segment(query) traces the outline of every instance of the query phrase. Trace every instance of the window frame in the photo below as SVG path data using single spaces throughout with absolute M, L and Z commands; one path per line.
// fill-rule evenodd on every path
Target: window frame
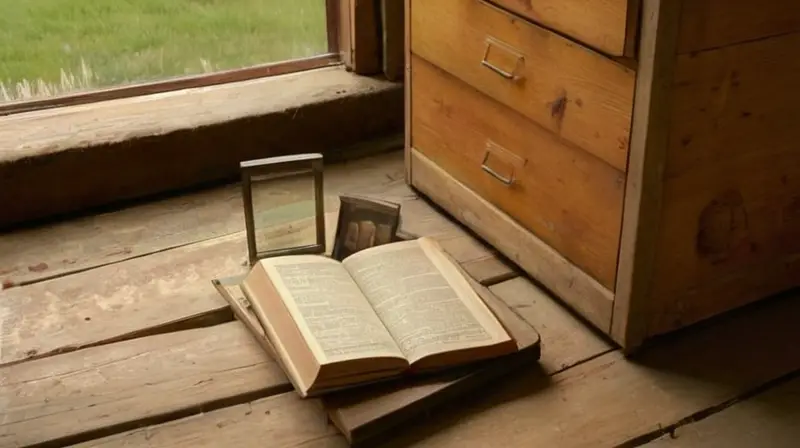
M 321 152 L 328 164 L 402 148 L 405 118 L 405 71 L 388 77 L 382 63 L 350 64 L 339 55 L 359 49 L 358 61 L 385 57 L 382 50 L 364 55 L 366 49 L 377 47 L 368 41 L 384 38 L 374 14 L 364 12 L 387 0 L 329 0 L 327 12 L 339 11 L 328 16 L 329 49 L 338 51 L 300 62 L 307 64 L 299 71 L 296 61 L 270 65 L 265 76 L 252 67 L 250 74 L 238 70 L 213 79 L 183 79 L 185 88 L 176 88 L 175 80 L 155 84 L 163 92 L 155 96 L 155 90 L 94 92 L 74 99 L 72 105 L 39 104 L 36 112 L 0 115 L 0 203 L 7 204 L 0 216 L 0 232 L 113 208 L 127 203 L 235 180 L 241 160 L 309 152 Z M 404 54 L 390 54 L 403 67 Z M 393 20 L 408 20 L 404 9 Z M 405 32 L 394 24 L 393 32 Z
M 48 98 L 14 101 L 0 105 L 0 117 L 15 114 L 40 110 L 99 102 L 200 87 L 205 87 L 297 72 L 342 64 L 339 39 L 340 13 L 340 0 L 325 0 L 327 48 L 327 52 L 316 56 L 295 59 L 197 75 L 192 75 L 104 88 L 82 92 L 68 93 Z

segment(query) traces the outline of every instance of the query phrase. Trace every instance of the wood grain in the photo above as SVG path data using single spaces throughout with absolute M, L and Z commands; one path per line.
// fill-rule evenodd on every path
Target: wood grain
M 134 337 L 138 332 L 151 332 L 162 327 L 164 332 L 172 325 L 195 318 L 217 316 L 217 320 L 231 319 L 229 311 L 208 280 L 216 276 L 234 275 L 245 271 L 246 251 L 244 235 L 238 235 L 196 244 L 28 286 L 5 291 L 0 302 L 0 317 L 3 321 L 3 332 L 0 336 L 0 365 L 56 354 L 118 339 Z
M 543 372 L 552 375 L 572 367 L 592 358 L 613 350 L 613 348 L 606 339 L 598 334 L 570 310 L 564 306 L 525 277 L 519 277 L 489 287 L 491 292 L 499 298 L 540 333 L 544 347 L 539 363 Z
M 301 152 L 321 152 L 332 159 L 354 143 L 400 133 L 402 126 L 402 90 L 398 84 L 354 75 L 338 67 L 225 85 L 21 114 L 2 118 L 0 129 L 0 201 L 3 205 L 0 224 L 3 228 L 119 202 L 238 178 L 238 163 L 243 160 Z M 26 192 L 24 202 L 9 196 L 10 192 Z
M 649 298 L 652 291 L 652 277 L 657 255 L 655 243 L 658 237 L 662 208 L 663 168 L 666 162 L 669 141 L 670 95 L 673 81 L 676 43 L 680 16 L 680 2 L 665 0 L 644 0 L 642 7 L 642 20 L 639 67 L 637 75 L 633 125 L 631 133 L 631 147 L 626 184 L 613 315 L 608 334 L 628 352 L 635 351 L 645 338 Z
M 666 435 L 655 441 L 644 445 L 645 448 L 748 448 L 756 446 L 768 446 L 772 448 L 794 448 L 800 438 L 800 428 L 797 424 L 800 419 L 800 379 L 796 378 L 788 382 L 773 388 L 761 394 L 737 403 L 700 421 L 678 427 L 671 435 Z
M 154 446 L 176 446 L 179 442 L 194 441 L 200 446 L 212 446 L 220 440 L 228 440 L 226 428 L 231 428 L 230 439 L 243 446 L 263 444 L 264 434 L 286 434 L 283 428 L 289 428 L 301 434 L 300 439 L 293 436 L 276 436 L 276 446 L 347 446 L 343 437 L 331 434 L 331 428 L 315 423 L 324 421 L 313 400 L 300 401 L 293 392 L 283 395 L 239 406 L 222 409 L 187 419 L 137 430 L 89 443 L 82 446 L 119 446 L 125 443 L 137 443 L 145 438 Z M 608 351 L 610 347 L 561 307 L 527 280 L 515 279 L 490 288 L 493 294 L 538 328 L 542 327 L 541 336 L 548 348 L 542 352 L 541 366 L 544 372 L 551 374 L 556 373 Z M 435 420 L 447 419 L 446 413 L 436 412 Z M 521 373 L 529 380 L 540 373 Z M 284 437 L 292 442 L 281 445 L 278 441 Z M 271 411 L 266 417 L 258 413 L 263 409 Z M 410 431 L 414 426 L 406 426 L 402 432 Z M 300 427 L 295 426 L 304 421 L 310 422 Z
M 796 317 L 800 314 L 800 296 L 796 295 L 758 305 L 661 341 L 633 359 L 627 359 L 618 351 L 601 355 L 603 345 L 597 345 L 599 352 L 587 350 L 576 366 L 563 371 L 557 367 L 591 340 L 591 333 L 571 332 L 575 324 L 563 319 L 564 313 L 547 311 L 555 305 L 550 298 L 534 296 L 528 301 L 530 289 L 523 280 L 515 280 L 492 288 L 494 293 L 521 312 L 526 301 L 531 314 L 542 319 L 541 336 L 547 345 L 542 358 L 543 369 L 527 369 L 511 381 L 436 414 L 407 431 L 397 431 L 398 439 L 386 446 L 542 446 L 576 447 L 581 446 L 615 446 L 645 436 L 656 438 L 687 417 L 726 403 L 800 367 L 800 350 L 785 341 L 800 338 Z M 225 415 L 225 424 L 240 427 L 250 421 L 243 406 L 228 414 L 218 411 L 199 417 L 196 424 L 189 420 L 143 430 L 159 436 L 156 440 L 211 440 L 218 429 L 211 423 Z M 326 429 L 319 427 L 319 431 L 293 446 L 318 443 L 343 443 L 330 441 Z M 259 431 L 274 431 L 270 427 L 241 432 L 253 436 L 239 439 L 244 445 L 263 442 Z M 774 412 L 759 405 L 758 415 L 775 420 Z M 557 375 L 548 377 L 545 369 L 556 368 Z M 297 410 L 298 414 L 309 415 L 307 410 Z M 759 350 L 742 350 L 756 346 Z
M 413 88 L 410 77 L 411 73 L 411 12 L 412 0 L 404 0 L 404 102 L 404 172 L 407 183 L 412 178 L 410 153 L 411 143 L 411 97 Z
M 699 327 L 651 348 L 633 360 L 626 359 L 619 350 L 590 360 L 549 378 L 541 374 L 522 375 L 471 403 L 460 402 L 457 410 L 440 419 L 432 419 L 400 437 L 392 446 L 452 447 L 515 446 L 550 446 L 565 447 L 618 446 L 646 434 L 661 435 L 672 425 L 687 417 L 727 402 L 774 379 L 800 368 L 800 350 L 785 341 L 800 339 L 800 328 L 795 321 L 800 313 L 800 296 L 796 295 L 703 327 Z
M 0 337 L 0 365 L 49 356 L 92 346 L 195 326 L 209 325 L 232 319 L 230 311 L 211 284 L 211 279 L 245 273 L 247 260 L 245 233 L 238 233 L 148 255 L 39 283 L 6 291 L 0 305 L 0 316 L 4 323 Z M 415 201 L 403 210 L 403 215 L 415 233 L 434 237 L 450 255 L 460 262 L 466 271 L 480 281 L 490 284 L 513 276 L 514 271 L 473 238 L 442 217 L 423 202 Z M 315 239 L 315 222 L 311 210 L 304 209 L 308 217 L 264 229 L 263 233 L 276 248 L 296 246 Z M 333 241 L 338 214 L 334 211 L 326 214 L 327 240 Z
M 382 72 L 382 45 L 380 17 L 380 0 L 340 0 L 340 50 L 343 56 L 343 61 L 348 69 L 360 75 L 373 75 Z
M 624 174 L 588 153 L 559 139 L 552 133 L 529 121 L 525 117 L 481 94 L 456 78 L 415 55 L 412 59 L 412 82 L 414 86 L 412 114 L 413 125 L 412 145 L 438 166 L 518 222 L 610 290 L 614 289 L 624 193 Z M 483 170 L 484 164 L 514 182 L 508 186 Z
M 75 443 L 106 434 L 135 428 L 143 423 L 155 423 L 200 412 L 203 408 L 248 401 L 291 389 L 289 383 L 278 366 L 266 356 L 244 327 L 236 321 L 218 326 L 142 338 L 27 362 L 2 368 L 0 375 L 5 379 L 0 386 L 0 394 L 6 402 L 4 417 L 0 426 L 0 446 L 30 445 L 48 442 L 62 444 Z
M 575 39 L 586 45 L 597 49 L 612 56 L 631 56 L 626 51 L 627 34 L 629 33 L 627 26 L 629 11 L 629 0 L 495 0 L 497 4 L 547 27 L 554 29 Z
M 482 92 L 518 111 L 540 125 L 602 159 L 621 171 L 626 170 L 633 101 L 635 74 L 628 68 L 545 29 L 520 20 L 480 0 L 441 0 L 436 2 L 416 1 L 411 12 L 412 27 L 411 46 L 412 52 L 461 79 Z M 502 70 L 515 73 L 517 80 L 508 79 L 480 64 L 484 58 Z M 487 37 L 500 42 L 492 43 L 487 57 Z
M 771 0 L 755 3 L 749 0 L 682 0 L 683 6 L 679 44 L 679 53 L 687 53 L 715 49 L 723 47 L 785 34 L 800 31 L 800 11 L 795 0 Z
M 607 328 L 610 324 L 613 301 L 613 294 L 561 255 L 488 202 L 463 185 L 414 148 L 412 152 L 413 173 L 412 184 L 459 221 L 475 232 L 534 278 L 600 328 Z
M 656 292 L 652 299 L 653 308 L 648 323 L 649 333 L 656 334 L 689 324 L 790 288 L 800 286 L 800 153 L 797 149 L 800 94 L 795 87 L 800 73 L 800 34 L 790 34 L 692 55 L 681 55 L 677 61 L 673 91 L 669 150 L 665 167 L 664 208 L 658 243 L 658 264 L 654 279 Z
M 5 323 L 0 339 L 0 365 L 49 356 L 91 346 L 189 327 L 210 325 L 231 320 L 232 315 L 211 284 L 211 279 L 247 273 L 246 235 L 240 232 L 234 234 L 62 277 L 49 281 L 9 290 L 0 304 L 0 315 Z M 315 238 L 315 221 L 313 217 L 303 219 L 264 229 L 263 233 L 276 248 L 299 246 Z M 333 240 L 337 219 L 337 213 L 327 213 L 326 218 L 327 238 Z
M 243 231 L 244 221 L 240 187 L 227 186 L 138 205 L 116 211 L 0 235 L 0 280 L 5 288 L 28 284 L 151 254 Z M 372 195 L 402 204 L 403 229 L 420 235 L 435 236 L 451 254 L 464 263 L 470 274 L 484 282 L 491 283 L 514 274 L 514 268 L 499 260 L 496 251 L 464 232 L 459 225 L 442 216 L 407 187 L 403 178 L 403 153 L 395 152 L 327 166 L 325 174 L 326 210 L 336 212 L 339 206 L 338 195 L 346 193 Z M 266 195 L 256 195 L 255 202 L 268 211 L 263 217 L 273 228 L 311 217 L 310 190 L 307 178 L 285 178 L 270 184 Z
M 404 0 L 381 0 L 382 25 L 383 71 L 388 80 L 393 81 L 402 81 L 404 76 L 405 56 L 405 11 Z
M 339 67 L 335 67 L 217 86 L 191 89 L 138 98 L 125 99 L 35 112 L 5 117 L 0 132 L 0 161 L 11 162 L 35 156 L 84 147 L 118 143 L 136 136 L 156 136 L 183 130 L 213 125 L 223 122 L 290 110 L 308 103 L 335 99 L 348 92 L 357 94 L 369 91 L 394 88 L 392 83 L 371 78 L 354 77 Z M 203 114 L 186 114 L 201 109 Z
M 8 286 L 21 285 L 96 267 L 245 230 L 241 190 L 237 184 L 145 203 L 110 212 L 83 217 L 52 224 L 0 234 L 0 281 Z M 337 195 L 345 193 L 362 194 L 383 194 L 401 186 L 403 177 L 402 154 L 397 151 L 344 163 L 327 165 L 325 171 L 326 208 L 333 211 L 338 205 Z M 254 199 L 258 208 L 271 208 L 273 226 L 300 219 L 312 208 L 296 204 L 313 199 L 307 177 L 279 179 L 269 184 L 267 194 L 257 194 Z M 406 191 L 390 197 L 396 199 L 413 197 L 413 193 Z
M 617 59 L 619 62 L 626 64 L 635 70 L 637 69 L 639 60 L 641 56 L 639 52 L 639 41 L 641 37 L 642 11 L 642 4 L 643 0 L 627 0 L 627 6 L 626 37 L 623 58 Z
M 327 417 L 317 400 L 301 400 L 294 392 L 290 392 L 239 405 L 224 408 L 182 419 L 130 431 L 76 445 L 75 448 L 108 448 L 124 446 L 173 447 L 217 447 L 223 444 L 243 447 L 268 446 L 272 448 L 296 448 L 312 446 L 316 448 L 346 448 L 348 444 L 335 428 L 327 423 Z

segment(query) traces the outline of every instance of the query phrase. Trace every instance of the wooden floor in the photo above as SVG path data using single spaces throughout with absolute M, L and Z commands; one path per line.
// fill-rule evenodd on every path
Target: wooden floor
M 275 363 L 267 357 L 210 284 L 212 278 L 244 273 L 246 256 L 240 193 L 236 185 L 154 202 L 0 236 L 0 352 L 0 447 L 35 446 L 200 446 L 337 447 L 347 445 L 328 422 L 317 401 L 298 399 Z M 800 444 L 800 303 L 799 295 L 777 298 L 660 341 L 631 361 L 487 248 L 420 199 L 403 182 L 402 153 L 393 153 L 329 167 L 325 176 L 330 233 L 341 192 L 376 195 L 403 203 L 403 230 L 435 237 L 476 278 L 538 329 L 543 340 L 540 366 L 526 370 L 399 431 L 389 446 L 588 447 L 622 446 L 675 447 L 794 447 Z M 314 237 L 306 182 L 280 181 L 263 200 L 276 206 L 267 214 L 273 225 L 266 233 L 279 245 Z

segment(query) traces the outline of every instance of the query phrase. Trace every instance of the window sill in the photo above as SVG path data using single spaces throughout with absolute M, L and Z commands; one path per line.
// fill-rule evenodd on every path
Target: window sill
M 339 66 L 267 78 L 25 113 L 0 118 L 0 215 L 0 228 L 125 200 L 232 179 L 238 177 L 238 164 L 241 160 L 304 152 L 321 152 L 327 156 L 341 156 L 342 148 L 367 140 L 398 134 L 403 130 L 403 96 L 401 84 L 352 74 Z

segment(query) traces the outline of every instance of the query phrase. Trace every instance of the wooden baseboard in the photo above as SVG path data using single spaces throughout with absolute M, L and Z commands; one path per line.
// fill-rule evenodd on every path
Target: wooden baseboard
M 418 151 L 412 148 L 410 158 L 413 175 L 410 180 L 411 185 L 485 240 L 595 326 L 605 333 L 609 333 L 613 304 L 613 293 L 574 265 L 549 246 L 498 209 L 451 176 Z
M 238 178 L 238 163 L 243 160 L 305 152 L 322 152 L 327 162 L 346 157 L 342 149 L 364 141 L 398 135 L 403 131 L 403 85 L 346 72 L 342 66 L 246 82 L 21 114 L 0 118 L 0 230 L 123 201 Z

